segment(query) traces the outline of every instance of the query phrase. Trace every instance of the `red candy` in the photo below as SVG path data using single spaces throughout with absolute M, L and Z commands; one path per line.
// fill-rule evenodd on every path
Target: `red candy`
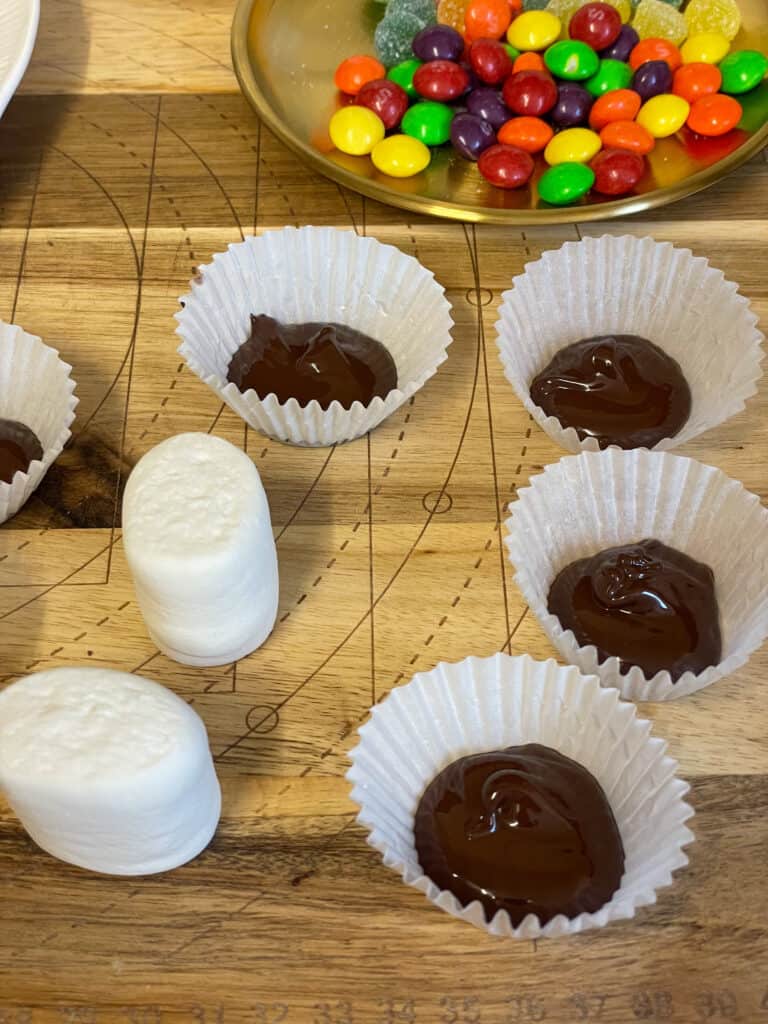
M 514 146 L 497 144 L 490 147 L 483 152 L 478 160 L 478 168 L 485 179 L 498 188 L 507 189 L 513 189 L 521 187 L 527 183 L 534 171 L 534 162 L 530 154 Z
M 589 124 L 592 129 L 598 132 L 609 123 L 619 121 L 633 121 L 641 107 L 641 99 L 637 92 L 630 89 L 620 89 L 610 91 L 599 96 L 591 108 L 589 118 Z
M 718 92 L 722 83 L 722 75 L 718 67 L 712 64 L 700 62 L 695 62 L 681 66 L 675 71 L 672 92 L 692 104 L 703 96 L 713 94 Z
M 645 171 L 645 161 L 641 155 L 622 149 L 605 149 L 594 157 L 590 165 L 595 174 L 594 191 L 607 196 L 620 196 L 631 192 L 639 182 Z
M 535 70 L 544 71 L 546 67 L 543 59 L 539 53 L 533 52 L 525 52 L 516 58 L 513 67 L 513 73 L 529 70 Z
M 485 38 L 497 40 L 505 33 L 512 19 L 512 13 L 508 0 L 471 0 L 465 12 L 465 35 L 470 41 Z
M 545 121 L 537 117 L 523 116 L 513 118 L 502 125 L 497 134 L 498 142 L 513 146 L 529 153 L 536 153 L 542 151 L 553 137 L 554 133 L 552 127 Z
M 502 44 L 495 40 L 481 39 L 472 43 L 469 52 L 469 59 L 471 66 L 478 78 L 485 83 L 493 85 L 499 84 L 512 74 L 513 63 L 511 58 Z
M 386 78 L 386 69 L 378 60 L 373 57 L 365 55 L 359 55 L 346 58 L 337 68 L 334 77 L 334 83 L 339 90 L 349 95 L 357 95 L 364 84 L 373 80 Z
M 409 98 L 404 89 L 394 82 L 385 78 L 368 82 L 361 88 L 357 96 L 357 104 L 368 108 L 378 115 L 388 130 L 399 125 L 409 106 Z
M 454 100 L 463 94 L 469 86 L 469 75 L 464 68 L 453 62 L 442 60 L 436 60 L 423 64 L 416 72 L 413 79 L 413 86 L 420 95 L 427 99 L 443 102 Z
M 597 51 L 605 49 L 613 44 L 619 35 L 622 25 L 621 17 L 617 9 L 608 3 L 600 2 L 593 2 L 586 4 L 578 9 L 571 18 L 568 28 L 570 38 L 584 42 Z
M 630 66 L 634 71 L 642 64 L 648 61 L 661 60 L 665 61 L 673 72 L 682 65 L 682 57 L 680 51 L 676 45 L 667 39 L 651 37 L 642 40 L 634 46 L 630 54 L 629 61 Z
M 655 143 L 654 139 L 645 127 L 633 121 L 618 121 L 607 124 L 600 132 L 600 137 L 604 147 L 625 150 L 641 155 L 645 155 L 654 149 Z
M 503 100 L 513 113 L 538 117 L 549 111 L 556 104 L 558 93 L 557 88 L 552 78 L 548 73 L 540 71 L 522 71 L 512 75 L 505 83 L 503 89 Z
M 687 122 L 688 127 L 697 134 L 709 137 L 723 135 L 735 128 L 741 119 L 742 113 L 742 108 L 739 102 L 730 96 L 722 94 L 704 96 L 694 102 L 691 107 Z

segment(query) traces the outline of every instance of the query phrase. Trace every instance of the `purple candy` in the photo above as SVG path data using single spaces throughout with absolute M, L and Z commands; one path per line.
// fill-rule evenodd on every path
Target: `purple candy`
M 548 117 L 557 127 L 564 128 L 579 126 L 587 123 L 590 110 L 595 98 L 587 89 L 580 85 L 573 83 L 566 83 L 558 86 L 558 97 L 555 105 L 549 112 Z
M 472 91 L 466 98 L 466 107 L 469 113 L 481 118 L 489 123 L 496 131 L 513 116 L 504 103 L 499 92 L 490 87 L 482 87 Z
M 496 142 L 496 136 L 493 128 L 489 122 L 471 113 L 463 113 L 454 117 L 451 126 L 451 141 L 454 148 L 464 157 L 475 162 L 483 151 Z
M 673 74 L 667 62 L 663 60 L 646 61 L 638 67 L 633 76 L 631 88 L 638 93 L 643 101 L 658 95 L 672 92 Z
M 629 25 L 623 25 L 617 38 L 610 46 L 600 52 L 599 56 L 603 59 L 611 59 L 623 62 L 628 62 L 630 54 L 639 41 L 639 34 Z
M 416 57 L 425 62 L 436 60 L 458 61 L 464 50 L 465 43 L 463 37 L 452 27 L 445 25 L 433 25 L 422 29 L 413 39 L 412 48 Z

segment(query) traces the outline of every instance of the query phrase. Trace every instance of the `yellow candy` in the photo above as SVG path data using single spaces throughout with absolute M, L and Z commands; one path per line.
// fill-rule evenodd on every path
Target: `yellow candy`
M 539 51 L 545 49 L 558 39 L 561 29 L 561 21 L 557 16 L 546 10 L 539 11 L 531 10 L 520 14 L 511 24 L 507 32 L 508 42 L 517 49 L 521 51 Z
M 427 167 L 431 158 L 430 149 L 420 141 L 408 135 L 398 134 L 389 137 L 378 143 L 373 150 L 371 157 L 376 168 L 383 173 L 392 177 L 401 178 L 406 178 L 417 174 Z
M 711 33 L 702 33 L 689 37 L 681 48 L 681 52 L 683 63 L 702 62 L 712 64 L 719 64 L 730 50 L 730 41 L 720 33 Z
M 741 25 L 741 17 L 738 5 L 734 0 L 690 0 L 686 8 L 684 16 L 688 29 L 688 35 L 692 36 L 704 33 L 715 33 L 722 34 L 730 41 L 736 36 Z
M 642 106 L 636 118 L 637 122 L 647 129 L 654 138 L 664 138 L 672 135 L 680 129 L 687 120 L 690 110 L 690 104 L 681 97 L 670 94 L 661 94 L 650 99 Z
M 332 116 L 329 126 L 330 137 L 337 149 L 344 153 L 357 156 L 371 153 L 375 146 L 385 137 L 385 126 L 379 117 L 372 111 L 366 107 L 351 105 L 340 109 Z
M 548 144 L 544 152 L 545 161 L 552 166 L 563 163 L 588 163 L 600 150 L 603 145 L 598 134 L 588 129 L 577 127 L 564 130 L 556 134 Z
M 669 3 L 659 0 L 641 0 L 635 12 L 632 22 L 632 26 L 638 34 L 641 40 L 647 38 L 664 38 L 679 46 L 689 34 L 689 29 L 682 14 Z

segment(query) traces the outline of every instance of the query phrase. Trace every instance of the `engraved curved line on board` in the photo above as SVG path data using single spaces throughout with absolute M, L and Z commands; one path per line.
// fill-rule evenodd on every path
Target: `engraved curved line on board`
M 405 556 L 388 581 L 366 611 L 334 649 L 289 695 L 275 705 L 276 710 L 280 710 L 312 681 L 330 662 L 349 641 L 371 615 L 376 607 L 386 595 L 405 567 L 427 530 L 434 516 L 433 512 L 427 514 L 426 520 Z M 468 429 L 477 389 L 480 360 L 480 345 L 476 342 L 475 363 L 472 387 L 463 425 L 456 449 L 442 485 L 439 489 L 440 497 L 445 493 L 459 458 Z M 214 760 L 219 760 L 242 742 L 250 735 L 249 731 L 214 755 Z
M 114 19 L 152 33 L 176 43 L 184 48 L 188 49 L 209 60 L 213 64 L 232 74 L 232 67 L 226 64 L 190 43 L 173 35 L 139 22 L 133 21 L 120 15 L 101 9 L 89 4 L 86 10 L 102 16 Z M 58 3 L 81 10 L 81 4 L 64 0 L 57 0 Z

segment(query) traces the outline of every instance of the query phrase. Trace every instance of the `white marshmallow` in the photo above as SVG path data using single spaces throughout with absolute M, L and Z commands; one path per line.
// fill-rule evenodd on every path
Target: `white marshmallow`
M 274 626 L 278 603 L 278 570 L 268 502 L 256 467 L 246 453 L 220 438 L 200 433 L 183 433 L 162 442 L 144 456 L 130 474 L 123 500 L 123 542 L 138 601 L 151 637 L 163 653 L 183 664 L 202 666 L 227 664 L 250 653 L 264 642 Z
M 94 871 L 117 875 L 141 875 L 170 870 L 197 856 L 210 842 L 220 817 L 221 795 L 208 744 L 205 725 L 193 709 L 168 689 L 139 676 L 100 668 L 74 667 L 48 670 L 24 678 L 0 693 L 0 785 L 27 832 L 40 847 L 62 860 Z

